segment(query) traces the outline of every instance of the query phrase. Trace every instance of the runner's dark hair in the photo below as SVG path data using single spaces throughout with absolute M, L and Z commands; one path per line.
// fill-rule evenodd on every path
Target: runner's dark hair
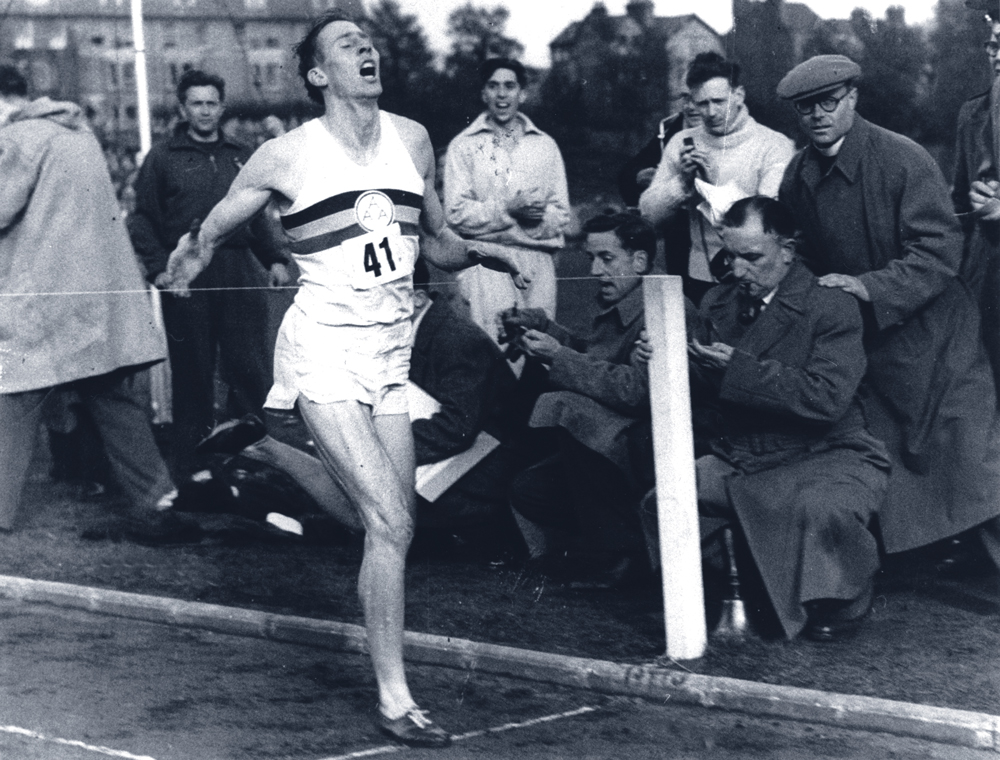
M 301 41 L 294 46 L 293 50 L 298 59 L 298 72 L 303 81 L 309 98 L 318 104 L 323 105 L 322 90 L 308 82 L 308 72 L 318 64 L 323 62 L 322 52 L 317 43 L 318 36 L 328 25 L 340 21 L 358 23 L 357 19 L 350 14 L 340 10 L 331 10 L 319 17 L 313 24 Z

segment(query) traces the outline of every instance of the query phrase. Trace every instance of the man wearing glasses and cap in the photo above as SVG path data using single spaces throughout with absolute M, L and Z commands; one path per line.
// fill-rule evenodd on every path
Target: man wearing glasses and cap
M 893 462 L 888 494 L 878 518 L 886 550 L 893 554 L 942 540 L 977 526 L 996 527 L 1000 506 L 1000 446 L 995 387 L 982 341 L 977 304 L 959 277 L 963 251 L 962 233 L 951 206 L 947 184 L 932 157 L 913 141 L 872 124 L 855 113 L 861 67 L 842 55 L 822 55 L 809 59 L 789 72 L 777 86 L 778 97 L 791 101 L 810 144 L 794 157 L 784 176 L 779 198 L 793 209 L 803 235 L 802 254 L 823 286 L 841 289 L 857 298 L 864 318 L 868 392 L 862 398 L 870 430 L 887 444 Z

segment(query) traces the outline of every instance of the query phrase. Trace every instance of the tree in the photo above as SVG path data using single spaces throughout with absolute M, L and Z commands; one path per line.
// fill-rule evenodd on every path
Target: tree
M 858 86 L 859 94 L 858 113 L 879 125 L 915 138 L 922 138 L 926 124 L 925 113 L 930 67 L 930 53 L 924 33 L 920 28 L 907 26 L 903 7 L 892 6 L 887 9 L 885 18 L 875 20 L 867 10 L 854 9 L 849 21 L 835 20 L 821 22 L 806 46 L 806 55 L 841 54 L 853 59 L 861 66 L 863 74 Z
M 435 90 L 439 74 L 433 67 L 433 56 L 429 49 L 426 37 L 415 15 L 403 13 L 398 0 L 379 0 L 370 11 L 369 24 L 375 45 L 380 54 L 380 69 L 383 91 L 380 103 L 387 110 L 424 122 L 431 113 L 431 93 Z
M 927 102 L 925 118 L 928 139 L 950 146 L 954 143 L 957 113 L 962 103 L 968 98 L 989 88 L 991 80 L 987 57 L 981 46 L 988 37 L 988 28 L 983 20 L 983 14 L 967 10 L 962 0 L 939 0 L 936 7 L 934 27 L 929 40 L 932 75 Z

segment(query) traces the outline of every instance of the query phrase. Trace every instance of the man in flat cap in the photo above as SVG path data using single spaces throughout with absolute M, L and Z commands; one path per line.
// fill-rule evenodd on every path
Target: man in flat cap
M 794 157 L 785 174 L 778 197 L 793 209 L 803 234 L 802 253 L 824 287 L 840 288 L 858 299 L 865 322 L 868 391 L 862 399 L 871 431 L 888 445 L 893 466 L 887 499 L 879 515 L 885 550 L 894 553 L 929 544 L 991 521 L 1000 513 L 1000 440 L 995 387 L 981 336 L 977 304 L 958 275 L 963 253 L 962 233 L 951 206 L 947 184 L 932 157 L 913 141 L 872 124 L 856 114 L 858 65 L 842 55 L 812 57 L 789 72 L 778 85 L 777 95 L 792 102 L 810 144 Z

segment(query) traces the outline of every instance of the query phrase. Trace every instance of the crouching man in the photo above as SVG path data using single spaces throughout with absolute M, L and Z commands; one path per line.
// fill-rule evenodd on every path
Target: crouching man
M 591 275 L 599 281 L 599 308 L 590 336 L 581 339 L 547 318 L 540 309 L 507 310 L 502 316 L 506 337 L 529 357 L 529 362 L 546 367 L 545 391 L 536 401 L 529 424 L 534 428 L 550 430 L 540 461 L 517 476 L 511 486 L 511 504 L 522 521 L 533 557 L 549 563 L 567 555 L 553 544 L 531 539 L 531 525 L 552 537 L 567 536 L 572 564 L 558 570 L 580 585 L 597 587 L 618 586 L 646 570 L 646 550 L 636 510 L 642 490 L 636 483 L 634 459 L 648 429 L 648 380 L 645 364 L 633 364 L 634 345 L 644 325 L 642 278 L 652 268 L 657 242 L 652 225 L 637 216 L 621 213 L 600 215 L 584 223 L 585 251 L 591 259 Z
M 868 528 L 886 493 L 889 463 L 884 445 L 867 432 L 856 393 L 867 366 L 862 341 L 862 318 L 855 299 L 840 291 L 822 287 L 796 256 L 794 217 L 784 204 L 758 195 L 735 203 L 723 220 L 722 236 L 736 280 L 715 288 L 704 298 L 689 348 L 693 395 L 704 393 L 718 406 L 720 428 L 710 444 L 712 453 L 697 459 L 698 497 L 701 514 L 734 519 L 744 533 L 749 550 L 785 634 L 826 641 L 851 633 L 871 608 L 874 576 L 880 564 L 875 538 Z

